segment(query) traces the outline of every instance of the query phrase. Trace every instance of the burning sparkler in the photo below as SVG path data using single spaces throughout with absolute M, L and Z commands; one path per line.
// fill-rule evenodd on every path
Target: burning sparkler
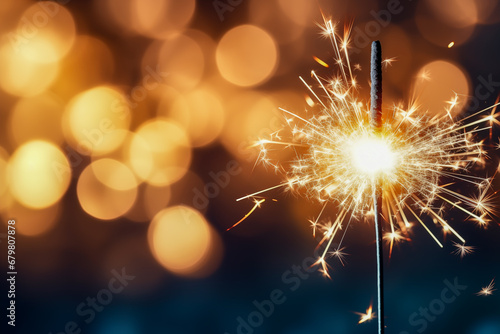
M 342 36 L 333 22 L 326 19 L 322 34 L 329 38 L 334 50 L 334 61 L 337 65 L 337 72 L 333 78 L 324 79 L 313 71 L 311 75 L 324 98 L 300 76 L 299 78 L 319 104 L 320 110 L 307 118 L 282 108 L 286 126 L 282 131 L 255 143 L 260 149 L 259 161 L 284 174 L 285 180 L 278 185 L 237 199 L 253 199 L 255 203 L 262 199 L 261 193 L 280 188 L 297 193 L 322 203 L 322 208 L 318 216 L 312 223 L 314 231 L 320 228 L 327 230 L 319 244 L 325 249 L 316 264 L 320 266 L 323 273 L 329 277 L 326 258 L 336 253 L 329 251 L 333 241 L 343 232 L 337 251 L 341 246 L 347 228 L 352 221 L 373 215 L 375 219 L 378 242 L 384 237 L 389 240 L 392 249 L 393 243 L 408 239 L 414 221 L 418 222 L 429 234 L 439 247 L 444 246 L 427 225 L 425 217 L 429 217 L 445 231 L 453 234 L 463 247 L 464 255 L 470 248 L 465 247 L 465 240 L 444 218 L 444 207 L 453 207 L 463 212 L 480 225 L 487 225 L 494 213 L 490 195 L 486 195 L 491 187 L 491 178 L 484 178 L 469 174 L 473 165 L 484 165 L 486 154 L 482 142 L 474 142 L 474 133 L 489 130 L 499 115 L 493 112 L 487 117 L 479 117 L 483 112 L 495 108 L 498 104 L 457 121 L 452 118 L 452 110 L 458 106 L 458 95 L 451 99 L 448 106 L 440 116 L 422 111 L 415 99 L 406 105 L 396 105 L 382 114 L 381 95 L 381 67 L 374 65 L 383 63 L 379 51 L 380 45 L 376 43 L 372 68 L 372 111 L 357 97 L 357 86 L 348 53 L 349 26 Z M 281 162 L 272 160 L 269 155 L 275 149 L 284 147 L 294 150 L 296 157 L 293 161 Z M 329 226 L 322 225 L 320 220 L 329 204 L 338 207 L 338 214 Z M 452 187 L 455 183 L 473 185 L 479 189 L 481 195 L 477 197 L 468 196 Z M 379 279 L 381 280 L 382 243 L 378 248 Z M 381 290 L 379 290 L 379 322 L 383 319 Z M 391 232 L 383 236 L 383 227 L 386 223 Z M 316 58 L 317 63 L 327 63 Z

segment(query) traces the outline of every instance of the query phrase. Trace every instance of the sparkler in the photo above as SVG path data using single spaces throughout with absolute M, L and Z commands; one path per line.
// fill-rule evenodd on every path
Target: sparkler
M 481 117 L 483 113 L 496 107 L 499 103 L 457 121 L 451 117 L 453 109 L 458 107 L 458 96 L 453 97 L 440 115 L 422 110 L 414 97 L 407 105 L 397 104 L 385 112 L 382 123 L 381 64 L 380 44 L 375 41 L 372 62 L 372 98 L 371 109 L 357 97 L 357 84 L 352 67 L 348 52 L 350 26 L 341 35 L 333 21 L 326 20 L 321 32 L 332 44 L 337 72 L 332 78 L 322 78 L 312 70 L 311 75 L 320 93 L 300 77 L 319 107 L 312 115 L 303 116 L 281 108 L 286 123 L 282 130 L 256 142 L 254 146 L 260 148 L 259 161 L 284 176 L 284 181 L 277 185 L 240 198 L 254 200 L 253 212 L 263 198 L 262 194 L 275 189 L 290 191 L 321 203 L 323 207 L 313 222 L 313 232 L 322 231 L 324 235 L 318 245 L 325 248 L 316 263 L 325 276 L 330 277 L 326 257 L 341 255 L 343 241 L 351 221 L 374 217 L 376 229 L 379 286 L 379 329 L 383 332 L 382 263 L 383 257 L 382 238 L 389 240 L 391 255 L 393 244 L 409 239 L 414 224 L 421 225 L 440 248 L 444 247 L 428 222 L 429 218 L 446 233 L 450 233 L 465 247 L 465 240 L 445 219 L 446 208 L 455 208 L 466 214 L 468 218 L 485 227 L 495 214 L 490 195 L 486 195 L 491 188 L 491 179 L 470 174 L 473 166 L 485 166 L 487 154 L 481 141 L 475 141 L 474 137 L 478 132 L 487 131 L 497 122 L 498 114 Z M 275 149 L 291 148 L 297 157 L 291 161 L 274 161 L 270 156 Z M 337 208 L 336 218 L 323 224 L 321 219 L 329 203 Z M 457 186 L 475 186 L 481 194 L 476 197 L 465 195 Z M 340 237 L 339 247 L 331 251 L 332 241 Z M 384 235 L 383 225 L 388 225 L 391 231 Z M 315 57 L 317 63 L 329 64 Z

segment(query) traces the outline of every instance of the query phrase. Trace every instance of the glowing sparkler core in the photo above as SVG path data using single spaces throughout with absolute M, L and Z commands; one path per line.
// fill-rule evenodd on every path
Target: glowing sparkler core
M 392 172 L 396 168 L 397 162 L 396 154 L 395 154 L 387 141 L 382 138 L 376 137 L 363 137 L 353 142 L 350 147 L 352 163 L 358 171 L 369 176 L 373 177 L 381 173 L 387 174 Z

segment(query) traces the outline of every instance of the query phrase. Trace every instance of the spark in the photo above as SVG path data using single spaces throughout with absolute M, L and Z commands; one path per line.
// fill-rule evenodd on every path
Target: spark
M 382 61 L 383 66 L 386 68 L 393 65 L 391 64 L 396 61 L 397 58 L 395 57 L 391 57 L 393 58 L 387 58 Z
M 488 286 L 482 288 L 477 294 L 479 296 L 488 296 L 492 295 L 495 290 L 496 292 L 496 289 L 494 289 L 495 283 L 493 278 L 492 280 Z
M 498 119 L 500 116 L 500 112 L 496 112 L 496 110 L 499 104 L 500 99 L 500 95 L 499 95 L 496 100 L 491 111 L 490 115 L 484 117 L 488 120 L 489 120 L 490 128 L 490 140 L 492 139 L 493 133 L 493 124 L 500 125 L 500 121 Z
M 233 225 L 234 226 L 229 227 L 226 231 L 228 231 L 232 229 L 238 225 L 251 215 L 256 209 L 260 207 L 260 205 L 266 200 L 264 199 L 259 200 L 255 199 L 254 199 L 254 203 L 255 203 L 251 210 L 240 220 Z
M 315 61 L 319 63 L 321 65 L 327 68 L 330 66 L 327 63 L 315 56 L 313 57 Z
M 403 236 L 398 232 L 396 231 L 394 231 L 390 233 L 386 233 L 383 238 L 388 242 L 390 246 L 389 257 L 390 258 L 392 257 L 393 245 L 402 240 L 410 241 L 412 240 Z
M 305 95 L 305 99 L 307 104 L 311 107 L 314 107 L 315 103 L 314 102 L 309 95 Z
M 370 321 L 375 318 L 375 314 L 376 313 L 372 312 L 372 305 L 370 305 L 370 306 L 366 311 L 366 313 L 362 313 L 354 312 L 359 315 L 360 315 L 360 319 L 358 323 L 359 324 L 363 323 L 367 321 Z
M 382 183 L 384 217 L 391 230 L 384 238 L 390 243 L 390 254 L 395 243 L 403 240 L 410 241 L 414 222 L 417 227 L 423 227 L 440 248 L 443 244 L 433 230 L 440 228 L 445 237 L 449 235 L 461 243 L 457 254 L 468 254 L 473 249 L 465 245 L 466 239 L 446 221 L 446 213 L 451 209 L 458 209 L 470 219 L 484 227 L 495 214 L 498 199 L 490 192 L 492 179 L 472 175 L 472 168 L 477 169 L 484 165 L 487 155 L 481 141 L 475 141 L 476 136 L 498 122 L 499 114 L 494 112 L 495 105 L 459 120 L 454 117 L 454 110 L 460 103 L 459 96 L 455 93 L 441 112 L 427 111 L 414 99 L 405 104 L 400 102 L 384 112 L 384 126 L 377 134 L 370 125 L 369 104 L 358 97 L 356 79 L 353 75 L 347 50 L 352 26 L 348 25 L 342 35 L 336 30 L 337 25 L 326 19 L 322 34 L 329 39 L 333 48 L 333 62 L 337 64 L 337 71 L 332 78 L 324 79 L 313 71 L 311 75 L 312 84 L 299 77 L 315 103 L 308 103 L 312 109 L 303 114 L 280 108 L 286 120 L 279 137 L 257 142 L 261 150 L 258 160 L 283 175 L 284 181 L 277 185 L 240 198 L 240 200 L 273 190 L 280 189 L 319 203 L 323 206 L 316 219 L 310 220 L 314 236 L 319 231 L 324 234 L 318 246 L 325 246 L 323 255 L 316 262 L 325 276 L 330 277 L 325 255 L 330 254 L 339 257 L 345 229 L 339 244 L 333 252 L 329 249 L 342 228 L 354 221 L 371 218 L 373 214 L 373 189 Z M 273 160 L 269 154 L 278 150 L 288 149 L 294 158 L 288 160 Z M 336 209 L 336 218 L 326 223 L 320 221 L 320 216 L 332 207 Z M 480 194 L 475 197 L 462 192 L 465 184 L 478 188 Z M 430 73 L 424 71 L 419 79 L 430 80 Z M 483 113 L 491 111 L 489 117 L 482 117 Z
M 455 242 L 453 242 L 454 247 L 456 247 L 456 249 L 451 253 L 460 256 L 460 258 L 464 258 L 465 255 L 471 254 L 474 252 L 475 248 L 476 247 L 463 245 Z
M 429 81 L 431 80 L 431 76 L 429 71 L 426 68 L 419 76 L 418 78 L 422 81 Z
M 341 248 L 337 248 L 335 251 L 331 252 L 330 253 L 331 256 L 338 258 L 338 259 L 344 267 L 344 264 L 345 258 L 348 254 L 342 251 L 346 248 L 344 247 Z
M 452 48 L 454 46 L 455 42 L 453 41 L 448 44 L 448 48 Z

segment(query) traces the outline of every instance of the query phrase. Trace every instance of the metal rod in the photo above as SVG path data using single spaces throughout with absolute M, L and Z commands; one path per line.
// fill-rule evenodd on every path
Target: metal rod
M 380 180 L 377 180 L 373 190 L 374 212 L 374 217 L 376 240 L 377 268 L 377 288 L 378 310 L 378 333 L 383 334 L 385 330 L 384 321 L 384 305 L 383 282 L 383 230 L 382 207 L 382 186 Z M 377 133 L 382 127 L 382 56 L 381 45 L 379 41 L 372 42 L 371 57 L 371 102 L 370 119 L 371 125 Z

